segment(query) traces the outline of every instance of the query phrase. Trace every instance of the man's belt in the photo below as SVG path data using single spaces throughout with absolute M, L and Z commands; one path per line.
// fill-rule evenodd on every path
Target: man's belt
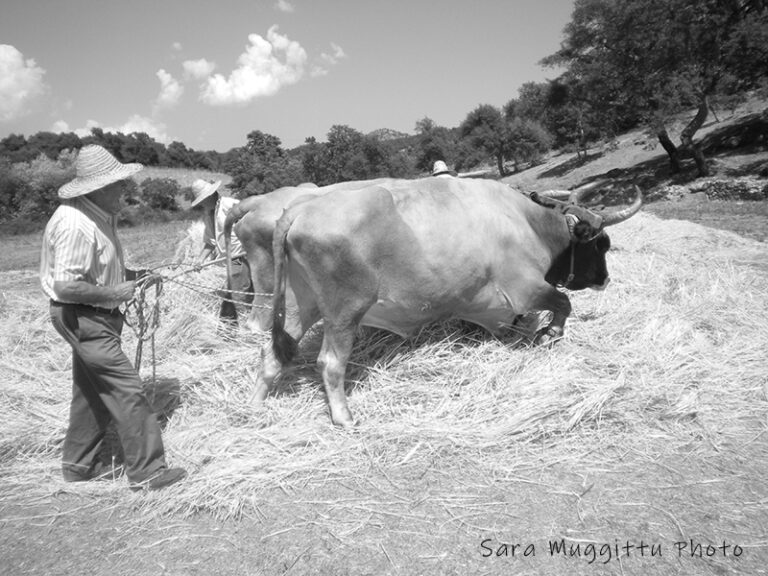
M 106 308 L 85 304 L 65 303 L 56 301 L 51 298 L 51 304 L 57 306 L 70 306 L 95 311 L 102 314 L 109 315 L 118 315 L 121 313 L 119 307 L 111 308 Z

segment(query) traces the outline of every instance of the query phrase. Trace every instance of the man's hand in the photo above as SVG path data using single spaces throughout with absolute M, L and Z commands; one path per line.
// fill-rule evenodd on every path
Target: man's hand
M 113 287 L 115 295 L 114 299 L 122 302 L 131 300 L 133 298 L 136 285 L 136 282 L 131 280 L 119 284 Z
M 151 270 L 147 269 L 138 269 L 134 270 L 130 269 L 125 269 L 126 280 L 141 280 L 142 278 L 151 274 Z

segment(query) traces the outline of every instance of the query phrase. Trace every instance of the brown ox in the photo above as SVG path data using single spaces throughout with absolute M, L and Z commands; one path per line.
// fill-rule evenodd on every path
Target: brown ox
M 274 274 L 274 265 L 272 253 L 272 239 L 276 221 L 287 207 L 293 203 L 325 194 L 333 190 L 354 190 L 374 184 L 392 182 L 390 178 L 368 181 L 352 181 L 320 187 L 307 183 L 292 187 L 283 187 L 266 194 L 247 197 L 231 209 L 225 221 L 224 234 L 227 244 L 227 257 L 229 257 L 229 239 L 233 228 L 245 252 L 250 268 L 254 294 L 251 311 L 246 324 L 251 331 L 268 331 L 272 325 L 271 309 Z
M 641 209 L 642 196 L 638 188 L 634 205 L 617 212 L 596 213 L 564 202 L 536 198 L 539 203 L 496 181 L 428 178 L 414 181 L 398 181 L 357 190 L 337 190 L 290 207 L 278 221 L 274 232 L 275 290 L 273 305 L 272 347 L 264 348 L 254 395 L 258 403 L 265 398 L 281 368 L 294 357 L 298 341 L 316 321 L 323 319 L 324 338 L 318 359 L 333 422 L 347 427 L 354 423 L 343 392 L 346 367 L 358 325 L 366 325 L 384 329 L 406 336 L 429 322 L 450 318 L 462 318 L 497 334 L 512 324 L 516 316 L 535 310 L 551 310 L 553 321 L 536 336 L 536 343 L 547 343 L 561 337 L 571 306 L 568 296 L 556 288 L 561 285 L 571 290 L 605 287 L 609 280 L 605 255 L 611 244 L 604 228 L 627 219 Z M 295 294 L 295 306 L 286 307 L 286 292 Z

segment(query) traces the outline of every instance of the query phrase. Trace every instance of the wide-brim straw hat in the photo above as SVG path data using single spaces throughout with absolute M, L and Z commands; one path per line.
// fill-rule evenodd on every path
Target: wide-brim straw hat
M 97 145 L 87 145 L 81 149 L 75 161 L 76 173 L 76 178 L 60 187 L 57 195 L 62 199 L 69 199 L 87 194 L 102 188 L 110 184 L 127 178 L 143 169 L 143 165 L 138 163 L 130 163 L 124 164 L 118 161 L 111 153 L 101 146 Z
M 223 181 L 219 180 L 212 183 L 202 179 L 197 179 L 191 187 L 196 196 L 189 207 L 194 207 L 217 191 Z
M 442 174 L 449 174 L 455 176 L 456 172 L 448 168 L 444 161 L 439 160 L 434 163 L 433 168 L 431 174 L 432 176 L 436 176 Z

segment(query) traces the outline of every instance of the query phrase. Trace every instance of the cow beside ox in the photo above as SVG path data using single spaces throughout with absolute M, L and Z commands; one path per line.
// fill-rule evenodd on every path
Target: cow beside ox
M 497 181 L 426 178 L 419 180 L 381 180 L 292 192 L 279 200 L 261 199 L 275 209 L 268 214 L 257 215 L 258 206 L 246 214 L 234 229 L 248 252 L 262 267 L 251 265 L 255 276 L 266 274 L 272 278 L 256 278 L 267 293 L 273 291 L 271 317 L 272 343 L 263 349 L 254 396 L 258 403 L 266 397 L 282 367 L 295 356 L 299 339 L 318 321 L 323 320 L 323 340 L 318 360 L 333 422 L 346 428 L 354 423 L 344 392 L 344 378 L 358 325 L 377 327 L 405 336 L 432 322 L 456 317 L 480 325 L 496 335 L 511 326 L 517 316 L 533 311 L 552 311 L 552 322 L 536 334 L 535 342 L 545 345 L 561 337 L 571 309 L 570 299 L 558 287 L 574 290 L 605 287 L 609 280 L 605 256 L 611 244 L 605 228 L 630 218 L 643 206 L 639 188 L 633 203 L 624 209 L 598 212 L 567 202 L 534 195 L 530 198 Z M 268 325 L 262 308 L 256 324 L 263 328 Z M 263 265 L 274 263 L 274 274 L 268 275 Z M 272 221 L 279 205 L 282 215 Z

